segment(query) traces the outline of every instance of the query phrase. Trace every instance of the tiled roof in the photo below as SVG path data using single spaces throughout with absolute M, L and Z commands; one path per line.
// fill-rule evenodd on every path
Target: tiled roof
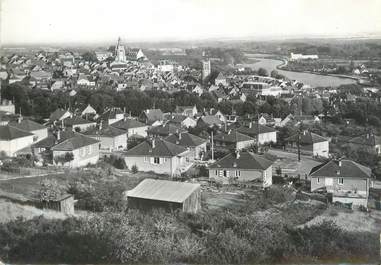
M 132 119 L 124 119 L 126 120 L 121 120 L 116 122 L 111 125 L 114 127 L 120 129 L 126 130 L 134 128 L 144 127 L 147 126 L 147 125 L 136 120 Z
M 242 126 L 238 128 L 238 131 L 244 134 L 251 135 L 249 136 L 258 135 L 258 131 L 261 135 L 263 133 L 267 133 L 276 132 L 276 130 L 272 128 L 263 125 L 259 125 L 259 129 L 258 127 L 258 123 L 252 123 L 252 124 L 251 128 L 246 126 Z
M 34 135 L 33 134 L 16 128 L 7 125 L 5 126 L 0 126 L 0 140 L 7 141 L 19 138 L 30 136 Z
M 74 116 L 76 117 L 68 118 L 67 118 L 63 120 L 65 125 L 68 126 L 72 126 L 84 124 L 89 124 L 94 123 L 95 125 L 95 122 L 87 120 L 79 116 Z
M 40 124 L 30 120 L 26 119 L 25 119 L 18 122 L 11 122 L 10 121 L 9 126 L 25 131 L 29 132 L 37 130 L 46 129 L 46 127 Z
M 64 109 L 58 109 L 52 113 L 51 114 L 49 120 L 53 122 L 53 121 L 58 120 L 68 111 Z
M 310 173 L 310 177 L 333 177 L 354 178 L 371 178 L 371 169 L 355 162 L 350 160 L 342 159 L 344 160 L 331 160 L 313 168 Z
M 347 142 L 355 144 L 371 146 L 380 145 L 381 143 L 381 137 L 372 133 L 368 133 L 348 139 Z
M 56 145 L 52 148 L 52 150 L 57 151 L 72 151 L 82 147 L 94 144 L 99 142 L 99 141 L 81 134 L 76 133 L 73 137 L 71 137 Z
M 126 134 L 126 131 L 121 129 L 116 128 L 112 126 L 107 126 L 103 127 L 99 130 L 98 128 L 94 127 L 82 133 L 85 135 L 111 137 L 115 137 L 121 135 Z
M 305 145 L 309 145 L 315 143 L 324 142 L 329 140 L 327 139 L 314 133 L 307 131 L 306 131 L 300 134 L 300 144 Z M 298 140 L 298 134 L 295 134 L 290 137 L 286 139 L 286 141 L 297 142 Z
M 208 140 L 202 138 L 192 134 L 185 132 L 183 133 L 177 134 L 173 134 L 165 138 L 166 141 L 186 147 L 195 147 L 207 142 Z
M 183 131 L 185 130 L 180 127 L 175 125 L 176 124 L 167 123 L 167 124 L 154 127 L 150 128 L 147 132 L 150 134 L 158 135 L 162 136 L 166 136 Z
M 169 142 L 161 139 L 155 138 L 157 139 L 151 140 L 154 141 L 154 147 L 153 147 L 151 142 L 145 141 L 141 143 L 125 153 L 125 156 L 153 156 L 168 157 L 172 157 L 180 154 L 186 151 L 187 151 L 187 149 L 183 147 Z
M 159 109 L 151 109 L 144 111 L 144 112 L 148 120 L 149 121 L 153 121 L 162 120 L 163 118 L 163 112 Z
M 236 154 L 231 153 L 227 155 L 221 159 L 210 166 L 210 168 L 214 169 L 223 168 L 232 168 L 252 170 L 265 170 L 269 168 L 273 163 L 273 162 L 269 160 L 262 156 L 255 154 L 251 152 L 240 152 L 238 160 Z
M 223 133 L 217 134 L 214 138 L 214 140 L 223 142 L 234 143 L 245 141 L 248 141 L 253 140 L 255 139 L 247 135 L 241 133 L 236 130 L 231 130 L 230 133 Z

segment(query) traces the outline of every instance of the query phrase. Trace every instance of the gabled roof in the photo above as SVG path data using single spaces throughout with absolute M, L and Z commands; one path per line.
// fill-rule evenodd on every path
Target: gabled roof
M 327 139 L 314 133 L 308 131 L 304 131 L 304 132 L 300 134 L 300 144 L 305 145 L 309 145 L 314 143 L 325 142 L 329 140 Z M 297 142 L 298 140 L 298 134 L 295 134 L 285 139 L 287 141 L 293 142 Z
M 153 127 L 146 131 L 150 134 L 165 136 L 166 136 L 183 131 L 185 130 L 178 126 L 175 126 L 177 125 L 171 123 L 167 123 L 167 124 L 154 127 Z
M 381 137 L 372 133 L 366 133 L 349 139 L 348 138 L 347 142 L 355 144 L 364 145 L 370 146 L 381 145 Z
M 238 159 L 236 154 L 231 153 L 227 155 L 210 166 L 209 168 L 215 169 L 222 168 L 234 168 L 244 170 L 242 169 L 253 170 L 265 170 L 269 168 L 273 163 L 273 162 L 260 155 L 255 154 L 251 152 L 240 152 Z
M 112 126 L 106 126 L 99 129 L 94 126 L 94 127 L 82 133 L 85 135 L 94 136 L 113 137 L 115 137 L 121 135 L 126 134 L 126 131 L 121 129 L 116 128 Z
M 221 125 L 223 123 L 217 116 L 211 115 L 206 115 L 208 116 L 203 116 L 198 120 L 200 120 L 208 125 L 212 126 L 215 125 Z
M 154 143 L 154 147 L 153 144 L 147 141 L 145 141 L 136 146 L 125 153 L 125 156 L 150 156 L 169 157 L 173 157 L 187 151 L 187 149 L 183 147 L 158 138 L 152 140 Z
M 162 180 L 145 179 L 140 183 L 133 189 L 127 192 L 127 197 L 141 198 L 144 199 L 163 201 L 172 202 L 182 203 L 195 191 L 200 188 L 200 184 L 196 184 L 190 183 Z
M 259 134 L 266 133 L 276 132 L 276 130 L 270 127 L 264 126 L 257 123 L 252 123 L 251 128 L 246 126 L 242 126 L 237 129 L 240 132 L 244 134 L 251 135 L 258 135 L 258 133 L 259 131 Z M 258 127 L 259 125 L 259 129 Z
M 73 136 L 54 146 L 53 146 L 52 150 L 57 151 L 72 151 L 85 146 L 92 145 L 92 144 L 99 143 L 99 141 L 89 137 L 83 135 L 76 132 Z
M 330 160 L 324 163 L 313 168 L 310 173 L 310 177 L 333 177 L 354 178 L 371 178 L 371 169 L 367 167 L 350 160 L 344 159 L 342 160 Z
M 25 119 L 18 122 L 11 122 L 10 121 L 9 126 L 25 131 L 29 132 L 43 129 L 47 129 L 46 127 L 36 122 L 26 119 Z
M 58 120 L 67 112 L 69 112 L 68 110 L 62 109 L 61 110 L 60 108 L 56 110 L 52 113 L 51 114 L 49 118 L 49 120 L 53 122 L 53 121 Z
M 126 120 L 121 120 L 116 122 L 112 124 L 112 126 L 119 129 L 126 130 L 134 128 L 144 127 L 147 126 L 147 125 L 136 120 L 132 119 L 124 119 Z
M 66 127 L 67 126 L 72 126 L 84 124 L 91 124 L 91 123 L 95 124 L 95 122 L 93 121 L 87 120 L 79 116 L 75 116 L 71 118 L 66 118 L 63 120 Z
M 25 137 L 29 136 L 33 136 L 33 134 L 16 128 L 7 125 L 5 126 L 0 126 L 0 140 L 7 141 Z
M 239 142 L 246 141 L 254 140 L 255 139 L 247 135 L 241 133 L 236 130 L 231 130 L 230 133 L 223 133 L 217 134 L 214 138 L 214 140 L 222 142 L 235 143 Z
M 221 79 L 225 79 L 225 77 L 223 73 L 221 71 L 216 78 L 216 80 Z
M 102 119 L 115 119 L 117 114 L 124 114 L 124 112 L 119 108 L 113 108 L 105 110 L 103 114 L 101 116 Z
M 159 109 L 147 109 L 149 110 L 145 110 L 144 113 L 146 116 L 148 120 L 148 121 L 152 121 L 163 120 L 163 112 Z
M 180 145 L 186 147 L 194 147 L 198 146 L 207 142 L 208 140 L 202 138 L 195 135 L 191 134 L 187 132 L 182 132 L 184 133 L 173 134 L 165 138 L 165 140 L 171 143 Z

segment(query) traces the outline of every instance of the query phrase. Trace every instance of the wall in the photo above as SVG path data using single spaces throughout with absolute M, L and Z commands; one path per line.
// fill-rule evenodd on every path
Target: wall
M 263 171 L 261 170 L 242 170 L 235 168 L 227 168 L 209 169 L 209 176 L 210 180 L 212 178 L 224 184 L 229 184 L 229 178 L 237 178 L 238 181 L 243 182 L 254 181 L 252 180 L 258 179 L 262 180 L 265 187 L 273 185 L 272 184 L 272 166 L 269 167 L 269 168 Z M 227 177 L 221 176 L 220 170 L 221 171 L 225 171 L 223 170 L 229 171 Z M 217 175 L 216 173 L 217 170 Z
M 360 195 L 367 196 L 370 184 L 370 180 L 368 179 L 348 178 L 344 178 L 344 182 L 341 186 L 338 182 L 338 177 L 331 178 L 327 178 L 321 177 L 319 183 L 317 177 L 312 177 L 311 180 L 311 191 L 313 191 L 319 188 L 323 187 L 327 187 L 327 191 L 330 192 L 343 192 L 350 191 L 354 193 L 357 188 L 357 193 Z M 329 181 L 325 179 L 332 179 L 332 185 L 325 186 L 327 185 L 326 182 Z
M 86 166 L 90 163 L 91 164 L 95 164 L 98 162 L 99 158 L 99 143 L 94 143 L 94 144 L 82 147 L 78 149 L 73 150 L 72 152 L 74 156 L 74 160 L 65 164 L 64 166 L 71 167 L 77 167 Z M 54 158 L 61 155 L 65 155 L 68 151 L 55 151 L 57 150 L 53 151 L 53 160 L 54 164 Z
M 277 141 L 277 133 L 275 132 L 271 132 L 267 133 L 260 133 L 259 136 L 259 142 L 260 144 L 264 144 L 267 143 L 272 142 L 276 143 Z
M 329 145 L 328 141 L 323 141 L 325 142 L 314 143 L 313 146 L 313 155 L 316 156 L 328 157 L 329 155 Z
M 200 209 L 201 211 L 201 188 L 199 188 L 193 192 L 183 203 L 183 210 L 184 212 L 193 213 L 197 213 Z
M 33 131 L 30 132 L 33 133 L 36 137 L 34 137 L 34 138 L 38 137 L 37 138 L 34 142 L 35 143 L 40 141 L 48 137 L 48 129 L 46 128 L 42 129 Z
M 8 156 L 15 156 L 15 154 L 17 151 L 22 149 L 28 146 L 32 145 L 33 141 L 33 135 L 15 139 L 8 141 L 0 140 L 0 151 L 4 151 L 7 155 Z
M 147 137 L 147 134 L 148 126 L 142 126 L 144 127 L 139 127 L 128 129 L 128 137 L 130 137 L 130 136 L 135 134 L 139 135 L 143 137 Z

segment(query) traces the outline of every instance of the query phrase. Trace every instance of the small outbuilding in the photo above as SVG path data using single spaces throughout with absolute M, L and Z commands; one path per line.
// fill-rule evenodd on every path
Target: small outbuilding
M 129 207 L 145 210 L 149 210 L 155 208 L 163 208 L 170 211 L 180 209 L 184 212 L 195 213 L 201 209 L 201 191 L 200 184 L 163 180 L 146 179 L 133 189 L 126 192 L 126 195 Z

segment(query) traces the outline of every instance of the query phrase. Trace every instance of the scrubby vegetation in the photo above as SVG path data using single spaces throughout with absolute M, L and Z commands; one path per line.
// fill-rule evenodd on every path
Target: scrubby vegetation
M 167 213 L 159 211 L 144 213 L 134 210 L 118 212 L 105 212 L 84 218 L 61 220 L 47 220 L 41 217 L 27 221 L 17 220 L 0 226 L 0 255 L 8 261 L 17 262 L 55 262 L 78 263 L 112 262 L 117 263 L 154 263 L 181 262 L 226 264 L 230 263 L 311 261 L 324 260 L 374 260 L 378 253 L 377 235 L 366 233 L 357 233 L 345 232 L 332 223 L 325 223 L 305 228 L 294 228 L 283 223 L 269 220 L 265 223 L 252 217 L 235 214 L 224 211 L 218 212 L 204 212 L 194 215 L 178 213 Z

